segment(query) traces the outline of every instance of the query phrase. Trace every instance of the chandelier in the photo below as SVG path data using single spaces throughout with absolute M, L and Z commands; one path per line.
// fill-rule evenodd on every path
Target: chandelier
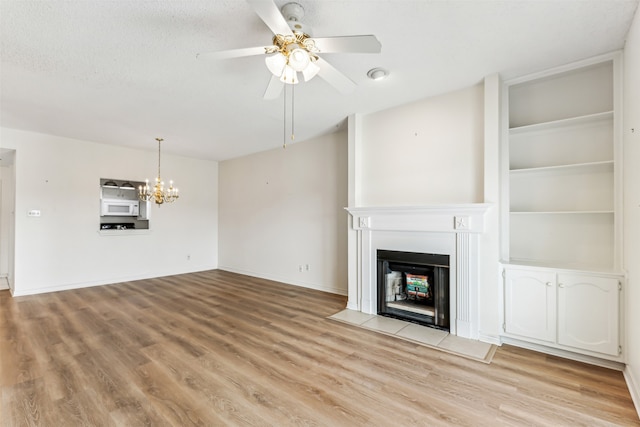
M 162 181 L 160 171 L 160 152 L 161 154 L 160 146 L 163 139 L 161 138 L 155 138 L 158 143 L 158 174 L 155 180 L 155 185 L 151 189 L 148 179 L 145 179 L 145 186 L 140 185 L 138 189 L 138 195 L 140 200 L 145 202 L 152 201 L 159 205 L 172 202 L 178 199 L 179 195 L 178 189 L 173 187 L 173 180 L 169 181 L 169 188 L 164 188 L 164 181 Z
M 298 72 L 302 72 L 305 81 L 309 81 L 320 71 L 320 67 L 315 63 L 319 57 L 315 54 L 320 51 L 317 49 L 313 40 L 306 34 L 295 31 L 293 35 L 284 35 L 276 34 L 273 40 L 273 46 L 265 47 L 265 53 L 274 55 L 265 57 L 265 62 L 269 70 L 284 83 L 291 84 L 297 84 L 299 81 L 297 76 Z

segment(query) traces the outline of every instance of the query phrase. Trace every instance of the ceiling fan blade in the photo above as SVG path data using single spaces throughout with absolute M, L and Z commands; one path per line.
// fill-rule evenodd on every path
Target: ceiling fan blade
M 316 59 L 316 64 L 320 69 L 318 75 L 333 86 L 340 92 L 344 94 L 352 93 L 355 90 L 356 84 L 350 79 L 327 62 L 321 58 Z
M 312 38 L 315 43 L 315 45 L 321 53 L 381 53 L 381 44 L 374 35 L 360 35 L 358 36 L 340 36 L 336 37 Z
M 219 60 L 217 59 L 227 59 L 265 54 L 265 47 L 259 46 L 260 47 L 243 48 L 227 50 L 212 52 L 203 53 L 199 53 L 195 56 L 198 58 Z
M 273 0 L 245 0 L 249 3 L 256 13 L 270 29 L 274 34 L 289 35 L 293 35 L 293 33 L 277 6 Z
M 284 85 L 280 78 L 272 74 L 268 85 L 263 97 L 266 100 L 276 99 L 280 94 L 283 89 Z

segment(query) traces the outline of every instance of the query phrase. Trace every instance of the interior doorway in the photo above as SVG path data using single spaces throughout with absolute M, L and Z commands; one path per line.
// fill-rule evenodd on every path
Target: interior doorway
M 15 219 L 15 150 L 6 149 L 0 148 L 0 290 L 9 288 L 13 289 L 14 277 Z

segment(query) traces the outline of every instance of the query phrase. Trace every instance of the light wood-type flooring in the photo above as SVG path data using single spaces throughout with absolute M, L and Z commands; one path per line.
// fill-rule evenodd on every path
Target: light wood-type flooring
M 212 271 L 25 297 L 12 298 L 7 290 L 0 292 L 0 352 L 1 420 L 3 426 L 293 426 L 437 426 L 444 425 L 495 426 L 510 425 L 571 426 L 640 425 L 621 373 L 509 346 L 499 347 L 491 364 L 474 361 L 325 318 L 345 308 L 345 297 L 220 271 Z

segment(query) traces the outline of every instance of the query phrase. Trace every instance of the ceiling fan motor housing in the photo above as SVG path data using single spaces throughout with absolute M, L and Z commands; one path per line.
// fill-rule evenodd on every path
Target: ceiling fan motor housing
M 311 28 L 307 25 L 302 22 L 302 18 L 304 17 L 304 9 L 299 3 L 291 2 L 284 5 L 281 9 L 282 14 L 290 28 L 294 33 L 303 33 L 307 35 L 311 35 Z
M 281 11 L 284 18 L 288 21 L 301 21 L 304 16 L 304 8 L 298 3 L 294 2 L 290 2 L 281 7 Z

